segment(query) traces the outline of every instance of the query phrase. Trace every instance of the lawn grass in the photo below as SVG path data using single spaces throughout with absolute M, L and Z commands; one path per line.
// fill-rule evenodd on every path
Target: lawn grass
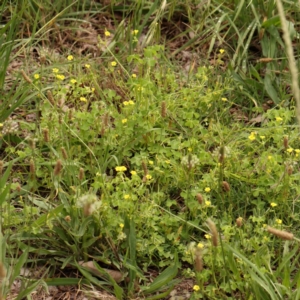
M 176 286 L 182 282 L 189 282 L 188 299 L 299 299 L 299 241 L 297 235 L 299 227 L 299 163 L 300 147 L 297 105 L 297 92 L 299 3 L 282 2 L 287 21 L 285 39 L 275 1 L 208 1 L 201 3 L 189 0 L 181 1 L 44 1 L 40 3 L 28 0 L 20 3 L 4 1 L 1 7 L 0 37 L 1 135 L 0 179 L 1 233 L 0 270 L 2 299 L 40 299 L 50 286 L 77 286 L 89 296 L 105 291 L 119 299 L 168 299 L 170 293 L 176 298 Z M 12 288 L 18 279 L 22 284 L 19 289 Z M 287 47 L 289 37 L 294 51 Z

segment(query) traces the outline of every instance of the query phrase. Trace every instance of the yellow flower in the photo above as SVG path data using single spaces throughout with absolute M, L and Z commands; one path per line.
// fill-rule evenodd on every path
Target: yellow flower
M 52 71 L 54 73 L 58 73 L 59 71 L 59 69 L 57 68 L 53 68 Z
M 90 68 L 90 64 L 85 64 L 85 68 L 89 69 Z
M 132 78 L 136 78 L 138 76 L 136 74 L 132 74 Z
M 192 152 L 192 148 L 190 146 L 187 150 L 190 152 Z
M 152 165 L 155 163 L 151 160 L 149 160 L 149 164 Z
M 220 49 L 219 51 L 222 55 L 225 51 L 224 49 Z
M 131 100 L 127 101 L 124 101 L 123 103 L 125 106 L 130 105 L 134 105 L 135 103 Z
M 269 241 L 269 237 L 265 236 L 263 236 L 263 238 L 264 242 L 268 242 Z
M 65 76 L 63 75 L 56 75 L 56 78 L 63 81 L 65 78 Z
M 201 249 L 205 247 L 204 246 L 201 242 L 199 244 L 198 242 L 197 248 Z
M 124 124 L 127 123 L 127 119 L 125 118 L 124 120 L 123 118 L 121 122 Z
M 72 79 L 71 78 L 70 83 L 73 84 L 77 83 L 77 80 L 76 79 Z
M 117 62 L 113 61 L 112 63 L 111 61 L 111 66 L 115 67 L 117 64 Z
M 124 224 L 122 223 L 119 224 L 120 228 L 124 228 Z
M 211 190 L 211 188 L 209 187 L 207 187 L 204 189 L 206 193 L 209 193 Z
M 115 167 L 115 170 L 118 172 L 123 172 L 127 170 L 128 169 L 124 166 L 119 166 Z
M 137 30 L 134 30 L 132 31 L 133 35 L 137 35 L 139 31 L 140 30 L 135 29 Z
M 206 207 L 211 206 L 211 201 L 205 201 L 205 206 L 208 206 Z
M 87 99 L 84 97 L 80 97 L 80 101 L 85 102 L 87 102 Z
M 135 176 L 136 174 L 137 176 L 137 172 L 135 171 L 131 171 L 131 173 L 130 171 L 131 175 Z
M 265 139 L 265 136 L 260 136 L 260 140 L 261 138 L 262 140 Z
M 211 235 L 210 234 L 206 234 L 204 235 L 206 239 L 211 239 Z
M 268 158 L 268 160 L 272 160 L 273 157 L 270 155 L 266 158 Z
M 276 207 L 277 205 L 277 203 L 271 202 L 270 205 L 272 207 Z
M 126 194 L 125 196 L 124 194 L 124 199 L 129 199 L 130 197 L 130 195 Z
M 283 121 L 283 118 L 279 117 L 277 117 L 275 118 L 277 122 L 279 122 Z
M 229 100 L 228 99 L 224 97 L 222 97 L 221 100 L 225 102 Z
M 255 132 L 251 132 L 251 133 L 248 137 L 248 139 L 252 141 L 256 139 L 255 135 L 256 133 Z
M 106 29 L 104 33 L 106 37 L 108 37 L 112 34 L 107 30 Z
M 193 290 L 197 292 L 197 291 L 201 290 L 200 289 L 199 285 L 194 285 L 193 288 Z
M 278 224 L 282 224 L 282 220 L 280 219 L 276 219 L 276 223 Z
M 286 150 L 288 153 L 292 153 L 294 149 L 291 147 Z
M 34 78 L 37 79 L 41 78 L 40 77 L 40 75 L 38 74 L 34 74 Z
M 152 180 L 152 176 L 148 174 L 146 175 L 146 179 L 150 180 L 151 178 Z
M 75 58 L 71 55 L 68 55 L 67 59 L 70 61 L 71 61 Z

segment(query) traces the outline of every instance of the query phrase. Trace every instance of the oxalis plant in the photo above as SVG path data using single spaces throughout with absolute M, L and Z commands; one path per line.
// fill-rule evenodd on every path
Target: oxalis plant
M 290 131 L 294 111 L 282 108 L 267 111 L 264 115 L 266 122 L 259 128 L 245 130 L 242 124 L 220 117 L 230 110 L 231 81 L 213 83 L 211 68 L 200 67 L 195 75 L 186 82 L 184 73 L 180 80 L 170 71 L 166 74 L 159 70 L 155 61 L 161 59 L 163 47 L 151 45 L 139 58 L 140 75 L 128 72 L 127 82 L 118 79 L 123 68 L 114 60 L 108 61 L 105 72 L 114 78 L 126 95 L 125 99 L 120 97 L 114 89 L 99 89 L 96 72 L 87 61 L 81 65 L 80 76 L 71 74 L 72 70 L 79 67 L 73 55 L 66 56 L 66 67 L 51 69 L 24 77 L 27 83 L 45 91 L 41 96 L 41 117 L 33 136 L 29 136 L 17 146 L 13 154 L 23 166 L 29 165 L 27 183 L 16 189 L 14 196 L 28 197 L 24 203 L 23 211 L 31 211 L 32 222 L 28 222 L 21 233 L 13 233 L 12 239 L 22 239 L 25 244 L 30 243 L 31 252 L 45 257 L 67 269 L 77 268 L 88 282 L 114 293 L 117 298 L 133 295 L 144 297 L 159 292 L 155 297 L 166 297 L 174 287 L 179 267 L 183 275 L 195 279 L 193 298 L 246 295 L 287 293 L 287 288 L 282 284 L 275 293 L 271 288 L 278 279 L 273 269 L 271 278 L 267 267 L 276 248 L 266 230 L 271 225 L 273 235 L 280 235 L 285 224 L 296 224 L 297 218 L 295 214 L 298 180 L 293 174 L 297 164 L 299 142 L 296 131 Z M 154 267 L 166 268 L 150 285 L 145 272 Z M 47 284 L 80 283 L 78 278 L 63 279 L 43 279 Z M 10 208 L 10 219 L 19 222 L 17 210 Z M 32 133 L 32 125 L 24 122 L 22 129 Z M 55 82 L 51 87 L 42 87 L 48 78 Z M 48 198 L 42 198 L 42 189 L 47 190 Z M 129 64 L 136 59 L 136 55 L 128 58 Z M 265 287 L 260 287 L 260 280 L 267 282 Z M 224 52 L 221 48 L 218 54 L 221 60 Z M 282 199 L 293 199 L 293 205 Z M 251 284 L 244 285 L 245 276 Z M 288 210 L 290 218 L 282 213 Z M 3 226 L 13 226 L 11 221 Z M 278 265 L 278 272 L 285 264 Z
M 0 273 L 3 298 L 7 295 L 15 279 L 22 278 L 25 285 L 17 299 L 28 295 L 39 286 L 77 284 L 107 290 L 119 299 L 130 298 L 160 299 L 174 293 L 174 286 L 185 277 L 193 280 L 189 299 L 298 299 L 298 240 L 292 232 L 297 232 L 299 222 L 298 187 L 298 165 L 300 149 L 293 102 L 290 107 L 278 105 L 263 112 L 252 100 L 256 126 L 243 122 L 243 109 L 239 96 L 245 94 L 237 77 L 221 76 L 223 67 L 229 56 L 229 49 L 208 47 L 215 58 L 213 67 L 200 63 L 186 70 L 170 63 L 165 47 L 159 44 L 139 48 L 138 39 L 143 28 L 132 27 L 128 32 L 130 51 L 124 55 L 116 55 L 110 46 L 112 32 L 106 28 L 98 39 L 98 47 L 106 51 L 101 64 L 73 53 L 66 53 L 59 62 L 49 55 L 47 62 L 33 68 L 26 68 L 18 75 L 21 82 L 17 95 L 25 95 L 15 108 L 17 97 L 7 106 L 11 110 L 1 121 L 2 146 L 1 179 L 0 183 L 2 243 Z M 33 119 L 6 119 L 17 107 L 30 112 Z M 32 275 L 24 280 L 24 267 L 41 269 L 39 281 Z M 153 27 L 144 44 L 148 44 L 158 27 Z M 166 6 L 155 3 L 149 8 L 159 7 L 162 16 Z M 247 35 L 240 35 L 238 54 Z M 235 56 L 233 60 L 238 65 L 244 60 Z M 63 270 L 65 276 L 61 277 L 57 270 Z

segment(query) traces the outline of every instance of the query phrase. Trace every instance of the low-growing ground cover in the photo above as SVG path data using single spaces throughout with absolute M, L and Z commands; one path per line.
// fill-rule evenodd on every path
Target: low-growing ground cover
M 89 297 L 99 298 L 99 292 L 104 290 L 119 299 L 181 299 L 175 288 L 182 280 L 190 283 L 184 297 L 192 299 L 299 299 L 298 243 L 299 213 L 299 162 L 300 144 L 295 101 L 290 90 L 290 76 L 276 3 L 259 1 L 250 4 L 232 1 L 227 5 L 213 1 L 200 5 L 190 2 L 165 1 L 126 3 L 85 3 L 76 7 L 70 3 L 55 4 L 50 11 L 50 3 L 39 4 L 28 1 L 19 6 L 6 2 L 2 5 L 3 17 L 1 56 L 4 63 L 1 71 L 2 103 L 0 112 L 1 130 L 0 191 L 2 240 L 0 273 L 3 300 L 9 294 L 17 279 L 21 282 L 15 299 L 40 297 L 51 286 L 77 285 Z M 297 44 L 298 5 L 285 3 L 284 9 L 290 18 L 290 37 Z M 201 12 L 206 16 L 196 22 Z M 22 34 L 15 28 L 23 28 Z

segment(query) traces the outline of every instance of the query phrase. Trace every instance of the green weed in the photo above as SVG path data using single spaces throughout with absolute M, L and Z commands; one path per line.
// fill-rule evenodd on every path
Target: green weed
M 299 227 L 299 164 L 300 146 L 295 105 L 286 88 L 290 76 L 283 71 L 288 67 L 275 1 L 231 2 L 224 4 L 214 0 L 200 6 L 192 1 L 141 1 L 118 3 L 112 0 L 107 6 L 90 3 L 47 3 L 40 5 L 27 0 L 27 6 L 14 6 L 13 16 L 1 30 L 0 56 L 4 62 L 0 75 L 3 97 L 0 113 L 1 131 L 0 193 L 2 238 L 1 263 L 4 270 L 1 283 L 2 296 L 6 297 L 14 280 L 20 277 L 25 283 L 17 299 L 28 296 L 37 286 L 77 284 L 93 286 L 113 293 L 119 299 L 130 298 L 162 299 L 169 295 L 181 278 L 193 278 L 190 299 L 298 299 L 298 239 L 295 234 Z M 82 40 L 82 32 L 92 31 L 93 17 L 104 12 L 110 15 L 112 23 L 99 29 L 95 38 Z M 25 53 L 28 61 L 22 72 L 14 72 L 12 85 L 8 88 L 6 74 L 9 63 L 14 57 Z M 41 279 L 26 279 L 22 276 L 21 267 L 44 267 Z M 53 37 L 53 45 L 60 44 L 63 31 L 64 27 L 70 48 L 60 48 L 60 55 L 54 54 L 46 37 Z M 32 35 L 26 38 L 13 29 L 24 23 L 25 15 Z M 290 36 L 297 43 L 296 17 L 289 24 Z M 191 60 L 187 66 L 175 61 L 183 53 Z M 40 60 L 35 62 L 28 54 L 34 44 Z M 171 24 L 179 31 L 164 41 L 170 32 L 166 29 Z M 296 5 L 287 2 L 285 9 L 289 15 Z M 172 43 L 181 39 L 181 44 L 172 50 Z M 71 270 L 78 270 L 84 279 L 79 279 Z M 0 8 L 7 16 L 8 2 Z M 59 279 L 58 269 L 69 274 Z M 189 56 L 192 51 L 198 56 Z

